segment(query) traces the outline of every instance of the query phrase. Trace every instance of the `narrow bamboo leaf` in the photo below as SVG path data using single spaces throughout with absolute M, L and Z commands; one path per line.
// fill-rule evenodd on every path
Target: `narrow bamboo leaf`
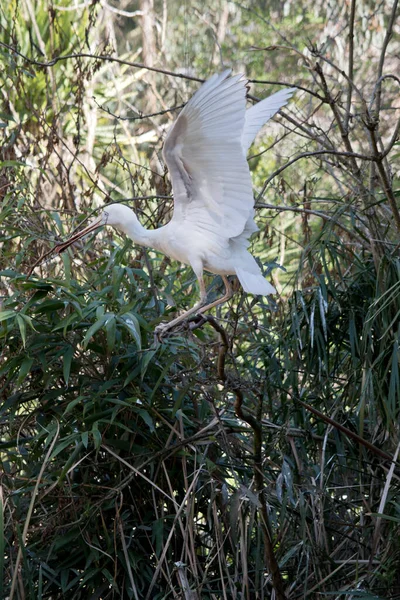
M 22 318 L 20 314 L 17 314 L 16 317 L 20 332 L 24 348 L 25 348 L 26 344 L 26 323 L 24 319 Z
M 67 251 L 61 254 L 63 262 L 64 267 L 65 285 L 70 288 L 71 282 L 71 261 Z
M 164 522 L 162 518 L 161 518 L 154 521 L 152 527 L 152 538 L 153 544 L 155 541 L 155 547 L 157 556 L 159 556 L 162 550 L 163 546 L 163 540 Z
M 6 167 L 15 167 L 20 166 L 25 167 L 30 166 L 26 163 L 21 161 L 13 160 L 3 160 L 5 161 L 0 161 L 0 166 L 1 168 Z
M 102 442 L 102 436 L 98 428 L 98 424 L 99 423 L 95 422 L 92 427 L 91 433 L 92 433 L 94 444 L 96 449 L 99 449 Z
M 11 318 L 16 316 L 18 314 L 14 311 L 10 310 L 6 310 L 4 311 L 0 311 L 0 322 Z
M 51 458 L 52 459 L 54 458 L 65 449 L 69 447 L 75 443 L 76 441 L 76 434 L 72 434 L 65 439 L 59 442 L 55 447 L 52 453 Z
M 282 475 L 284 479 L 286 487 L 290 501 L 295 506 L 295 502 L 293 494 L 293 476 L 288 462 L 285 458 L 282 465 Z
M 16 384 L 17 386 L 21 384 L 25 379 L 29 373 L 31 368 L 34 361 L 34 359 L 29 357 L 26 357 L 23 361 L 20 368 L 18 375 Z
M 86 348 L 90 340 L 95 334 L 98 330 L 102 328 L 108 318 L 107 315 L 103 315 L 89 328 L 86 334 L 83 339 L 83 344 L 84 348 Z
M 148 411 L 144 410 L 145 409 L 141 409 L 137 412 L 142 418 L 146 424 L 149 428 L 149 429 L 152 434 L 155 430 L 154 423 L 152 418 Z
M 106 322 L 105 329 L 106 327 L 107 343 L 107 348 L 110 354 L 114 349 L 115 345 L 116 331 L 116 320 L 115 315 L 112 315 Z
M 328 305 L 324 297 L 323 297 L 321 288 L 319 288 L 318 291 L 319 308 L 323 331 L 325 340 L 327 340 L 327 331 L 326 314 L 328 306 Z
M 124 325 L 132 335 L 139 349 L 141 349 L 141 336 L 139 323 L 136 317 L 133 313 L 129 312 L 118 317 L 118 322 Z
M 141 379 L 143 380 L 144 377 L 146 373 L 148 367 L 151 361 L 156 353 L 156 350 L 149 350 L 142 355 L 141 364 Z
M 69 379 L 74 351 L 73 347 L 70 344 L 66 349 L 63 355 L 63 376 L 67 387 L 68 385 Z

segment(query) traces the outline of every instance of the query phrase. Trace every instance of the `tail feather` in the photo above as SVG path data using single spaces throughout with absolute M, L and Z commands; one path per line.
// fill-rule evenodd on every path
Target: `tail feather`
M 257 295 L 267 295 L 276 293 L 276 289 L 264 278 L 260 270 L 258 273 L 250 272 L 244 269 L 240 268 L 236 268 L 236 274 L 244 290 L 249 293 Z

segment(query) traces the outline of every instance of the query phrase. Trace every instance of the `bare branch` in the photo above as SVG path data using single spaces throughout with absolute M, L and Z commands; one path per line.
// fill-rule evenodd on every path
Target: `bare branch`
M 348 76 L 350 81 L 353 81 L 354 69 L 354 28 L 355 12 L 356 0 L 351 0 L 350 16 L 349 33 L 349 57 Z M 348 130 L 349 120 L 350 116 L 350 112 L 352 100 L 352 96 L 353 86 L 349 83 L 348 87 L 346 107 L 346 112 L 344 118 L 344 127 L 347 132 Z
M 370 110 L 372 110 L 373 104 L 378 91 L 379 90 L 381 90 L 381 84 L 384 80 L 388 79 L 392 79 L 395 80 L 400 86 L 400 78 L 393 74 L 388 74 L 381 76 L 377 81 L 374 87 L 374 89 L 369 106 Z
M 281 81 L 260 80 L 256 79 L 249 79 L 249 83 L 268 85 L 279 85 L 286 86 L 298 89 L 307 93 L 317 98 L 322 102 L 326 103 L 326 99 L 317 93 L 301 85 L 295 84 L 291 82 Z
M 44 68 L 49 68 L 61 61 L 77 58 L 87 58 L 96 60 L 100 60 L 108 62 L 115 62 L 119 64 L 127 65 L 136 68 L 152 71 L 173 77 L 195 81 L 202 83 L 204 79 L 199 78 L 181 73 L 177 73 L 156 67 L 151 67 L 141 63 L 133 62 L 124 60 L 107 55 L 96 55 L 88 53 L 81 53 L 71 54 L 55 57 L 51 61 L 45 62 L 37 61 L 28 57 L 9 44 L 0 41 L 0 46 L 6 48 L 15 54 L 19 56 L 32 65 Z
M 264 192 L 266 188 L 273 179 L 287 168 L 299 160 L 305 158 L 314 156 L 325 155 L 327 154 L 340 157 L 359 158 L 363 160 L 370 161 L 376 161 L 378 157 L 374 156 L 367 155 L 351 152 L 344 152 L 329 150 L 319 150 L 321 151 L 306 152 L 299 155 L 295 157 L 286 163 L 281 167 L 272 173 L 265 182 L 261 192 L 258 197 L 259 199 Z
M 397 12 L 398 0 L 394 0 L 391 14 L 386 32 L 385 38 L 383 43 L 378 68 L 377 88 L 376 99 L 376 105 L 375 107 L 378 114 L 379 114 L 381 106 L 381 98 L 382 90 L 381 85 L 383 70 L 387 48 L 393 33 L 393 28 L 396 17 Z

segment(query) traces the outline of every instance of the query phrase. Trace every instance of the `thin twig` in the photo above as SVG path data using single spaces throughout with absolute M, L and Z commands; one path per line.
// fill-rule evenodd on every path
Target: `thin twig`
M 253 431 L 254 464 L 253 464 L 255 487 L 260 503 L 259 511 L 261 519 L 261 526 L 264 542 L 265 562 L 270 573 L 272 582 L 277 600 L 286 600 L 286 595 L 284 589 L 284 583 L 278 562 L 275 553 L 271 535 L 271 530 L 266 502 L 264 492 L 264 482 L 262 466 L 262 423 L 260 413 L 257 418 L 243 410 L 243 404 L 244 398 L 243 393 L 239 386 L 229 379 L 225 372 L 225 359 L 229 346 L 228 339 L 224 330 L 218 325 L 214 319 L 210 319 L 210 324 L 220 333 L 222 342 L 220 346 L 217 365 L 219 378 L 228 385 L 235 395 L 235 399 L 234 406 L 237 417 L 248 424 Z
M 391 14 L 388 25 L 386 29 L 385 39 L 384 39 L 380 56 L 378 67 L 377 88 L 375 109 L 378 114 L 380 113 L 381 105 L 382 86 L 381 86 L 383 70 L 384 63 L 386 55 L 387 48 L 391 38 L 393 34 L 393 28 L 395 21 L 397 12 L 398 0 L 394 0 Z
M 315 92 L 301 85 L 290 82 L 282 81 L 258 80 L 260 79 L 248 79 L 249 83 L 259 84 L 266 85 L 280 85 L 298 89 L 307 93 L 314 97 L 318 98 L 321 102 L 325 103 L 326 101 L 322 96 Z
M 57 427 L 45 457 L 43 461 L 33 489 L 31 499 L 25 521 L 21 540 L 23 545 L 25 545 L 36 499 L 43 475 L 49 461 L 59 434 L 60 426 L 57 421 Z M 19 567 L 22 557 L 22 547 L 19 545 L 16 561 L 14 567 L 14 572 L 10 591 L 9 600 L 13 600 L 16 587 L 16 582 L 19 571 Z
M 156 67 L 151 67 L 141 63 L 133 62 L 106 55 L 96 55 L 89 53 L 80 53 L 58 56 L 47 62 L 42 62 L 28 57 L 9 44 L 0 41 L 0 45 L 19 56 L 32 65 L 44 68 L 49 68 L 62 61 L 78 58 L 87 58 L 97 60 L 102 60 L 108 62 L 112 62 L 159 73 L 177 78 L 186 79 L 203 83 L 204 79 L 199 78 L 181 73 L 177 73 Z
M 381 83 L 387 79 L 391 79 L 395 80 L 400 86 L 400 78 L 393 74 L 385 74 L 378 79 L 374 87 L 373 94 L 372 92 L 371 100 L 369 105 L 369 109 L 372 110 L 374 102 L 376 96 Z
M 290 166 L 299 160 L 305 158 L 322 155 L 327 155 L 325 154 L 341 157 L 348 157 L 351 159 L 359 158 L 368 161 L 377 161 L 377 157 L 373 156 L 356 153 L 352 151 L 343 152 L 331 150 L 318 150 L 320 151 L 306 152 L 298 155 L 286 163 L 271 174 L 267 179 L 264 184 L 262 189 L 257 198 L 257 200 L 262 196 L 270 182 L 277 176 L 285 170 Z
M 377 122 L 374 120 L 370 120 L 365 123 L 370 135 L 370 140 L 376 163 L 379 176 L 383 190 L 389 202 L 398 232 L 400 232 L 400 214 L 390 180 L 387 172 L 384 166 L 383 161 L 382 153 L 379 152 L 376 136 L 376 132 Z
M 295 398 L 295 401 L 302 406 L 307 410 L 315 415 L 327 423 L 333 426 L 337 429 L 341 431 L 348 437 L 354 440 L 359 444 L 365 447 L 372 452 L 391 463 L 395 462 L 396 466 L 400 467 L 400 464 L 395 461 L 392 456 L 382 450 L 338 422 L 332 419 L 310 405 L 304 402 L 297 398 Z
M 349 33 L 349 57 L 348 76 L 350 81 L 353 81 L 354 61 L 354 28 L 355 14 L 356 0 L 351 0 L 350 14 Z M 346 112 L 344 118 L 344 126 L 346 131 L 348 131 L 350 115 L 350 111 L 352 102 L 352 95 L 353 87 L 350 83 L 348 86 L 346 106 Z

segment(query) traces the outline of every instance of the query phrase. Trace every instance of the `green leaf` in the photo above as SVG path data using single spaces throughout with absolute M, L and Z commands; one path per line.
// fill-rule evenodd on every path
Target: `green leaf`
M 54 458 L 65 449 L 72 445 L 76 442 L 76 434 L 74 434 L 69 436 L 65 439 L 60 441 L 55 447 L 52 453 L 51 458 Z
M 107 338 L 107 348 L 110 354 L 112 352 L 115 346 L 116 326 L 117 325 L 115 315 L 112 314 L 108 320 L 106 322 L 105 326 Z
M 108 315 L 103 315 L 89 328 L 86 334 L 83 339 L 83 345 L 85 349 L 86 349 L 89 342 L 96 332 L 103 327 L 108 318 Z
M 150 432 L 152 433 L 155 431 L 154 422 L 151 416 L 147 411 L 143 409 L 138 409 L 138 413 L 142 418 L 146 424 L 149 428 Z
M 29 167 L 31 166 L 26 163 L 21 161 L 13 160 L 3 160 L 5 161 L 0 161 L 0 168 L 7 167 L 16 167 L 20 166 L 25 167 Z
M 14 311 L 10 310 L 5 310 L 7 311 L 0 311 L 0 322 L 11 318 L 16 316 L 18 314 Z
M 143 380 L 144 377 L 148 367 L 150 363 L 157 351 L 155 350 L 150 350 L 142 354 L 141 363 L 141 379 Z
M 98 424 L 99 423 L 95 422 L 92 427 L 92 431 L 91 431 L 93 438 L 94 444 L 96 449 L 99 449 L 101 445 L 102 441 L 102 436 L 98 428 Z
M 85 431 L 81 433 L 81 437 L 83 445 L 84 445 L 85 449 L 87 449 L 89 441 L 89 435 L 88 431 Z
M 128 312 L 117 318 L 118 322 L 122 324 L 132 335 L 137 345 L 138 349 L 141 349 L 141 335 L 139 323 L 135 315 L 130 312 Z
M 25 379 L 29 373 L 31 368 L 34 361 L 34 359 L 30 357 L 26 357 L 22 362 L 18 375 L 16 383 L 17 386 L 21 384 Z
M 16 317 L 20 331 L 23 344 L 23 345 L 25 349 L 26 343 L 26 323 L 25 321 L 20 314 L 17 314 Z
M 2 112 L 0 112 L 0 118 L 5 120 L 8 121 L 15 121 L 14 117 L 10 114 Z
M 70 344 L 66 349 L 63 355 L 63 375 L 66 386 L 68 386 L 69 379 L 71 367 L 74 351 L 73 347 Z
M 71 283 L 71 261 L 69 256 L 67 252 L 65 252 L 61 254 L 62 258 L 62 259 L 64 267 L 65 283 L 67 287 L 70 287 Z

